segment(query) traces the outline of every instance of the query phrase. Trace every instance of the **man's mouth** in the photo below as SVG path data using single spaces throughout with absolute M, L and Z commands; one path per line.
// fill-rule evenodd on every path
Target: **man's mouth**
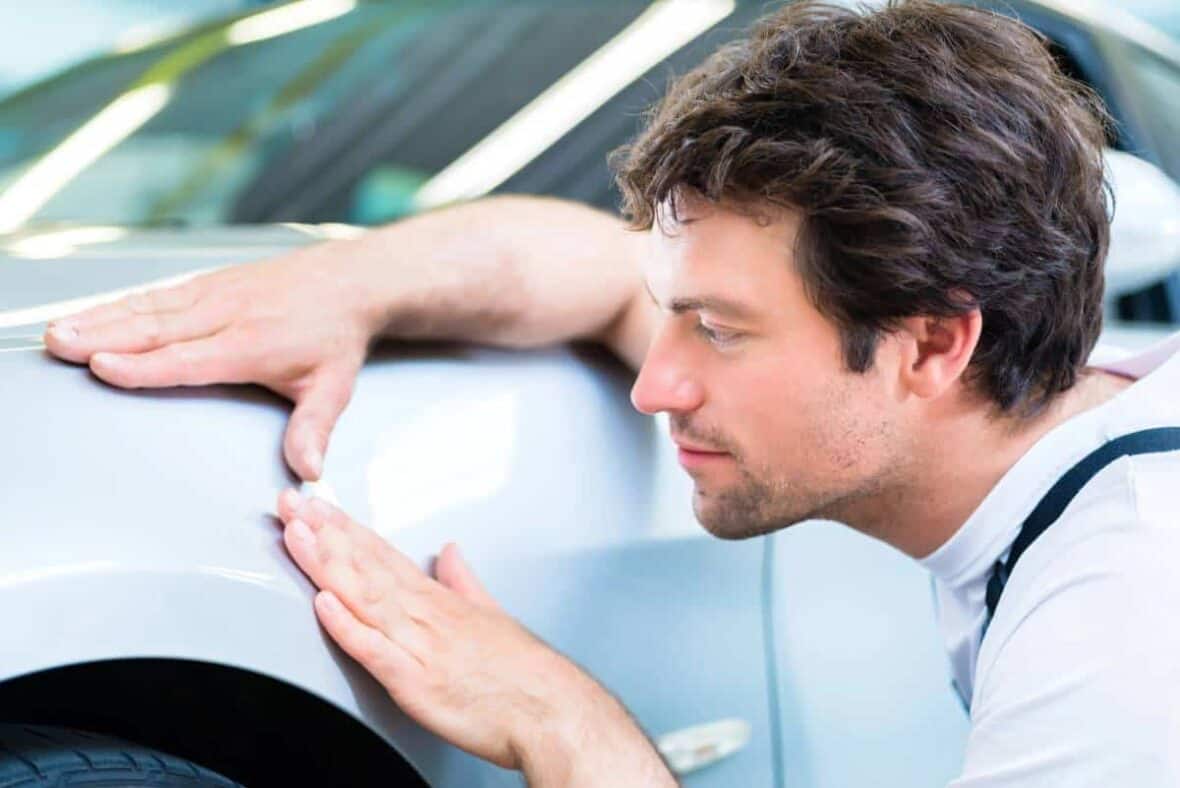
M 679 461 L 685 468 L 693 468 L 705 466 L 731 457 L 730 453 L 711 449 L 689 443 L 676 440 Z

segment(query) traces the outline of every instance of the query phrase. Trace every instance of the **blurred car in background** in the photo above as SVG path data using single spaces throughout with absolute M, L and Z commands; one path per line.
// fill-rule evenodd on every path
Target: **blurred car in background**
M 699 1 L 575 3 L 297 1 L 210 22 L 139 48 L 89 60 L 0 101 L 0 418 L 6 540 L 0 555 L 0 606 L 9 636 L 0 643 L 0 722 L 65 727 L 124 739 L 204 765 L 248 786 L 397 784 L 516 785 L 517 778 L 446 746 L 406 721 L 374 683 L 326 641 L 310 612 L 311 587 L 286 558 L 267 510 L 289 478 L 279 453 L 286 403 L 251 386 L 138 392 L 118 391 L 46 357 L 38 339 L 47 320 L 126 291 L 261 257 L 457 200 L 503 191 L 548 194 L 614 207 L 605 153 L 631 136 L 670 73 L 685 71 L 768 9 L 762 2 Z M 711 539 L 692 519 L 688 481 L 677 466 L 661 424 L 630 411 L 627 375 L 608 358 L 577 347 L 518 355 L 465 347 L 380 348 L 363 371 L 327 456 L 324 492 L 424 565 L 443 542 L 456 540 L 505 608 L 614 689 L 693 786 L 942 786 L 959 770 L 967 722 L 951 692 L 923 570 L 890 548 L 828 523 L 806 524 L 764 539 L 733 543 Z M 1180 105 L 1180 53 L 1173 42 L 1128 16 L 1070 12 L 1063 3 L 1010 1 L 982 4 L 1020 17 L 1047 35 L 1062 66 L 1098 90 L 1118 121 L 1114 145 L 1139 158 L 1113 156 L 1120 206 L 1109 276 L 1113 322 L 1106 339 L 1133 346 L 1153 340 L 1178 313 L 1173 291 L 1157 284 L 1180 264 Z M 41 755 L 107 749 L 39 729 Z M 0 777 L 20 761 L 0 752 Z
M 1172 36 L 1175 40 L 1180 41 L 1180 7 L 1172 0 L 1123 0 L 1119 5 L 1120 9 L 1135 15 L 1163 32 Z

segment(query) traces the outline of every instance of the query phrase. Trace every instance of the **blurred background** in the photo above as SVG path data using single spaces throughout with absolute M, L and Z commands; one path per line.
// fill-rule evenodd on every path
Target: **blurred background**
M 734 0 L 539 2 L 479 0 L 298 0 L 279 4 L 242 0 L 51 0 L 19 6 L 13 5 L 0 32 L 0 234 L 60 225 L 179 226 L 280 222 L 378 224 L 424 208 L 495 191 L 555 194 L 613 209 L 617 200 L 605 162 L 606 152 L 630 138 L 671 73 L 684 71 L 775 4 Z M 1048 36 L 1062 66 L 1100 92 L 1118 121 L 1114 147 L 1135 153 L 1180 182 L 1180 0 L 984 0 L 976 4 L 1018 16 Z M 1171 323 L 1180 318 L 1180 286 L 1174 281 L 1120 295 L 1116 306 L 1119 319 Z

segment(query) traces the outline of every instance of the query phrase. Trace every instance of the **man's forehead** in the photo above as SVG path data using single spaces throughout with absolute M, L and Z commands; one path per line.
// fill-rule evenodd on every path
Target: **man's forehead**
M 783 280 L 793 272 L 791 251 L 794 244 L 795 223 L 785 215 L 774 221 L 766 221 L 750 215 L 698 200 L 676 220 L 670 219 L 664 227 L 655 222 L 649 236 L 650 249 L 643 269 L 649 291 L 660 305 L 671 310 L 674 300 L 683 310 L 691 308 L 709 308 L 714 311 L 747 314 L 761 311 L 759 307 L 775 297 L 773 292 L 788 286 Z
M 746 266 L 722 255 L 684 254 L 667 248 L 649 256 L 643 270 L 645 287 L 653 302 L 674 313 L 698 310 L 745 319 L 757 316 L 765 296 L 759 297 L 759 286 L 750 271 L 743 270 Z

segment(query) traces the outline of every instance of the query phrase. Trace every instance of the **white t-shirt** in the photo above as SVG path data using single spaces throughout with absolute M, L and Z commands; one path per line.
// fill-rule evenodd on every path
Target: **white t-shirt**
M 1085 456 L 1112 438 L 1152 427 L 1180 427 L 1180 333 L 1140 354 L 1111 362 L 1094 355 L 1091 365 L 1138 379 L 1108 402 L 1058 425 L 1033 446 L 1002 478 L 956 534 L 920 563 L 933 573 L 939 624 L 957 687 L 970 702 L 971 726 L 963 773 L 951 788 L 1151 787 L 1180 785 L 1180 451 L 1119 458 L 1091 480 L 1056 521 L 1021 555 L 982 645 L 986 586 L 996 560 L 1005 560 L 1025 518 L 1058 479 Z

